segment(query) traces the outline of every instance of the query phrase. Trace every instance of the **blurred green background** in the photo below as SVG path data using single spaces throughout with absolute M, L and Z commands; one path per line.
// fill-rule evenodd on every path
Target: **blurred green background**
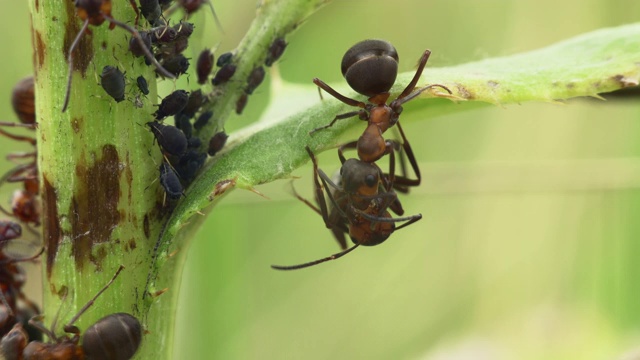
M 271 270 L 269 264 L 294 264 L 330 255 L 339 249 L 319 217 L 288 193 L 288 180 L 259 187 L 271 201 L 238 189 L 215 208 L 190 250 L 179 304 L 176 359 L 324 359 L 328 358 L 515 359 L 609 359 L 640 352 L 640 288 L 639 279 L 640 231 L 640 101 L 571 100 L 566 105 L 539 103 L 484 108 L 448 116 L 425 118 L 419 111 L 403 116 L 403 124 L 423 171 L 423 185 L 402 201 L 408 214 L 423 213 L 421 221 L 397 233 L 379 247 L 361 248 L 341 260 L 301 271 L 285 273 Z M 532 50 L 595 29 L 640 21 L 640 2 L 629 0 L 553 0 L 417 1 L 343 0 L 335 1 L 312 16 L 293 36 L 278 68 L 285 80 L 308 84 L 316 76 L 331 84 L 342 81 L 339 66 L 342 55 L 353 43 L 366 38 L 383 38 L 392 42 L 400 53 L 400 71 L 410 71 L 426 47 L 434 51 L 427 68 Z M 6 16 L 0 24 L 4 51 L 0 61 L 0 98 L 8 99 L 0 110 L 0 119 L 14 120 L 8 100 L 14 82 L 32 71 L 27 2 L 3 0 Z M 191 48 L 191 56 L 221 40 L 221 51 L 234 48 L 254 17 L 255 1 L 213 1 L 227 35 L 221 36 L 207 10 L 196 15 L 200 45 Z M 229 132 L 255 121 L 270 99 L 268 85 L 264 85 L 253 95 L 243 117 L 233 116 L 226 125 Z M 311 198 L 311 170 L 308 166 L 297 171 L 297 190 Z M 320 157 L 320 167 L 332 173 L 340 164 L 333 152 Z M 30 295 L 37 292 L 36 274 L 30 274 Z M 20 148 L 1 137 L 2 149 Z M 5 184 L 0 195 L 7 199 L 13 189 Z

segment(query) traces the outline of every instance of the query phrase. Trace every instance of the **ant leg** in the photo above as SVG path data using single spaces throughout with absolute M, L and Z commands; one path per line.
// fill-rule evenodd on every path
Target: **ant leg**
M 336 115 L 336 117 L 327 125 L 317 128 L 316 128 L 309 132 L 309 136 L 320 130 L 326 129 L 332 126 L 339 120 L 350 118 L 355 116 L 358 115 L 360 119 L 365 119 L 367 118 L 367 114 L 365 110 L 357 110 L 359 111 L 354 111 L 342 114 Z
M 342 164 L 346 163 L 346 159 L 344 155 L 344 150 L 349 149 L 356 149 L 357 147 L 357 141 L 351 141 L 353 142 L 346 143 L 340 146 L 338 150 L 338 155 Z
M 138 31 L 128 25 L 117 20 L 107 15 L 103 14 L 106 20 L 113 24 L 115 24 L 120 27 L 131 33 L 134 37 L 144 52 L 147 59 L 152 62 L 158 71 L 164 76 L 171 79 L 175 79 L 175 75 L 174 75 L 169 72 L 160 64 L 158 62 L 153 55 L 146 46 Z
M 396 123 L 396 124 L 401 136 L 403 142 L 402 144 L 402 148 L 408 159 L 410 163 L 412 169 L 416 175 L 416 179 L 409 179 L 403 176 L 396 177 L 396 181 L 399 185 L 411 187 L 420 185 L 421 181 L 421 173 L 415 156 L 409 143 L 399 122 Z
M 419 64 L 415 74 L 411 81 L 399 96 L 398 96 L 394 102 L 402 99 L 411 93 L 414 89 L 423 71 L 430 56 L 431 51 L 427 49 L 423 54 L 419 61 Z
M 69 66 L 68 72 L 69 72 L 65 97 L 62 109 L 63 114 L 65 112 L 68 106 L 70 98 L 70 90 L 72 81 L 73 67 L 73 52 L 87 29 L 89 24 L 89 18 L 83 24 L 78 34 L 69 49 L 68 59 L 67 59 Z
M 135 0 L 129 0 L 131 6 L 135 12 L 136 14 L 135 21 L 134 23 L 136 28 L 138 26 L 139 22 L 140 12 L 136 3 Z
M 293 181 L 290 182 L 293 193 L 293 194 L 296 198 L 305 204 L 317 213 L 317 214 L 322 216 L 322 213 L 320 209 L 313 204 L 308 200 L 298 194 L 294 186 L 293 185 Z
M 223 34 L 225 34 L 225 32 L 219 19 L 216 13 L 212 3 L 211 0 L 209 0 L 207 1 L 211 9 L 214 19 L 215 23 L 222 33 Z
M 300 269 L 316 265 L 325 262 L 337 259 L 347 254 L 352 251 L 360 245 L 356 243 L 354 246 L 338 253 L 332 255 L 328 257 L 310 262 L 302 264 L 290 266 L 271 265 L 271 268 L 278 270 L 293 270 Z
M 360 101 L 355 100 L 344 96 L 339 93 L 321 80 L 317 78 L 314 78 L 313 81 L 318 87 L 324 90 L 337 99 L 342 102 L 348 105 L 362 108 L 366 108 L 366 104 Z
M 32 129 L 35 129 L 37 125 L 35 123 L 31 124 L 27 124 L 12 122 L 0 121 L 0 126 L 17 127 L 24 127 Z
M 0 129 L 0 134 L 1 134 L 14 140 L 27 142 L 35 146 L 37 142 L 37 140 L 33 138 L 25 136 L 15 135 Z

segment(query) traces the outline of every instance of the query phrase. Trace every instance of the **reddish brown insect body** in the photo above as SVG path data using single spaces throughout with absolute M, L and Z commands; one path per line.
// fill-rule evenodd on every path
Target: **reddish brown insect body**
M 343 96 L 325 83 L 317 78 L 313 80 L 316 85 L 347 105 L 362 108 L 359 110 L 337 115 L 328 125 L 312 130 L 310 134 L 331 127 L 336 121 L 356 116 L 368 122 L 368 126 L 357 142 L 357 150 L 359 158 L 366 162 L 375 162 L 383 156 L 393 150 L 388 148 L 382 134 L 388 129 L 396 124 L 402 111 L 402 105 L 416 97 L 424 91 L 437 86 L 452 94 L 448 88 L 439 84 L 434 84 L 415 90 L 417 83 L 427 62 L 431 52 L 427 49 L 420 59 L 418 68 L 412 80 L 398 97 L 389 104 L 387 102 L 390 96 L 389 91 L 396 80 L 398 65 L 398 55 L 394 47 L 389 42 L 381 40 L 366 40 L 356 44 L 345 53 L 341 66 L 343 75 L 353 90 L 368 97 L 369 104 Z

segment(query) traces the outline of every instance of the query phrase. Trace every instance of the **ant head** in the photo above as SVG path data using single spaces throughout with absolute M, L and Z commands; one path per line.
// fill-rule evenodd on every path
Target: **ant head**
M 352 89 L 361 94 L 370 97 L 389 91 L 396 79 L 399 59 L 396 49 L 389 42 L 382 40 L 364 40 L 351 47 L 345 54 L 342 60 L 341 70 L 343 75 Z
M 374 164 L 364 162 L 357 159 L 348 159 L 342 166 L 340 172 L 341 172 L 343 188 L 348 194 L 356 194 L 364 196 L 371 196 L 377 194 L 379 181 L 380 181 L 378 167 Z
M 100 25 L 105 20 L 100 14 L 104 14 L 111 17 L 111 11 L 112 7 L 111 0 L 75 0 L 75 6 L 77 9 L 77 13 L 79 17 L 83 20 L 90 19 L 90 23 L 93 25 Z

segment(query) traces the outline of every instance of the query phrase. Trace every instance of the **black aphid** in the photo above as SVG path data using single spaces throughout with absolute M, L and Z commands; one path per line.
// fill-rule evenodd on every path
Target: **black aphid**
M 287 45 L 288 45 L 284 39 L 284 38 L 280 37 L 280 38 L 275 39 L 273 43 L 269 47 L 267 56 L 265 60 L 265 65 L 270 66 L 281 57 L 285 50 Z
M 184 189 L 182 185 L 178 176 L 174 170 L 167 162 L 163 162 L 160 167 L 160 176 L 159 180 L 169 198 L 175 200 L 180 198 L 184 194 Z
M 180 54 L 175 55 L 168 58 L 164 58 L 163 67 L 170 73 L 177 77 L 182 74 L 186 73 L 190 64 L 187 58 Z M 161 75 L 158 71 L 157 74 Z
M 149 93 L 148 83 L 147 82 L 145 78 L 142 75 L 136 78 L 137 85 L 139 89 L 144 95 L 148 95 Z
M 198 148 L 202 145 L 202 141 L 198 138 L 197 137 L 193 137 L 188 139 L 188 148 L 192 149 L 196 149 Z
M 192 137 L 193 126 L 192 125 L 190 121 L 190 117 L 189 116 L 184 114 L 184 112 L 183 112 L 176 114 L 174 118 L 175 122 L 175 126 L 180 129 L 184 133 L 187 138 L 188 139 Z
M 147 123 L 154 135 L 158 143 L 163 150 L 165 152 L 171 155 L 180 156 L 186 152 L 188 143 L 187 138 L 183 132 L 176 127 L 168 125 L 164 125 L 156 121 L 152 121 Z
M 201 90 L 199 89 L 194 91 L 189 95 L 189 99 L 185 108 L 183 109 L 182 113 L 186 115 L 190 118 L 194 117 L 196 112 L 198 112 L 204 103 L 206 103 L 207 99 L 203 94 Z
M 248 101 L 248 96 L 246 93 L 242 93 L 240 97 L 238 99 L 236 103 L 236 109 L 235 109 L 237 114 L 240 115 L 243 111 Z
M 226 52 L 219 56 L 218 60 L 217 60 L 216 64 L 218 67 L 222 67 L 227 64 L 228 64 L 232 61 L 233 55 L 231 52 Z
M 200 54 L 197 61 L 196 70 L 197 75 L 198 79 L 198 84 L 204 85 L 213 67 L 214 63 L 214 56 L 212 52 L 208 49 L 204 49 Z
M 203 128 L 209 121 L 213 115 L 213 111 L 208 111 L 199 115 L 199 116 L 193 125 L 196 130 L 199 130 Z
M 132 36 L 129 42 L 129 49 L 132 54 L 137 57 L 145 56 L 146 52 L 142 47 L 140 43 L 136 38 Z M 148 51 L 151 51 L 152 47 L 152 37 L 150 33 L 145 31 L 139 31 L 139 34 Z
M 101 76 L 101 85 L 106 92 L 117 102 L 124 101 L 125 84 L 125 80 L 124 75 L 117 67 L 108 66 L 104 66 Z
M 180 158 L 179 165 L 175 168 L 184 183 L 188 184 L 192 182 L 196 175 L 199 169 L 203 166 L 206 159 L 207 155 L 203 153 L 199 153 L 194 150 L 189 150 L 185 155 Z
M 208 153 L 211 156 L 213 156 L 223 148 L 229 136 L 223 131 L 217 133 L 213 136 L 212 137 L 209 142 Z
M 236 69 L 236 65 L 232 64 L 226 64 L 218 70 L 212 82 L 213 85 L 218 85 L 227 82 L 235 73 Z
M 140 6 L 140 10 L 143 16 L 152 26 L 156 26 L 156 25 L 162 14 L 162 11 L 158 2 L 158 0 L 139 0 Z
M 174 115 L 183 110 L 187 104 L 189 98 L 189 94 L 183 90 L 176 90 L 163 99 L 159 106 L 158 110 L 154 113 L 156 120 L 160 120 L 165 118 L 165 117 Z
M 263 67 L 259 65 L 259 67 L 254 68 L 250 74 L 247 80 L 247 86 L 244 91 L 248 94 L 252 94 L 255 89 L 261 84 L 264 79 L 265 75 L 265 71 Z

